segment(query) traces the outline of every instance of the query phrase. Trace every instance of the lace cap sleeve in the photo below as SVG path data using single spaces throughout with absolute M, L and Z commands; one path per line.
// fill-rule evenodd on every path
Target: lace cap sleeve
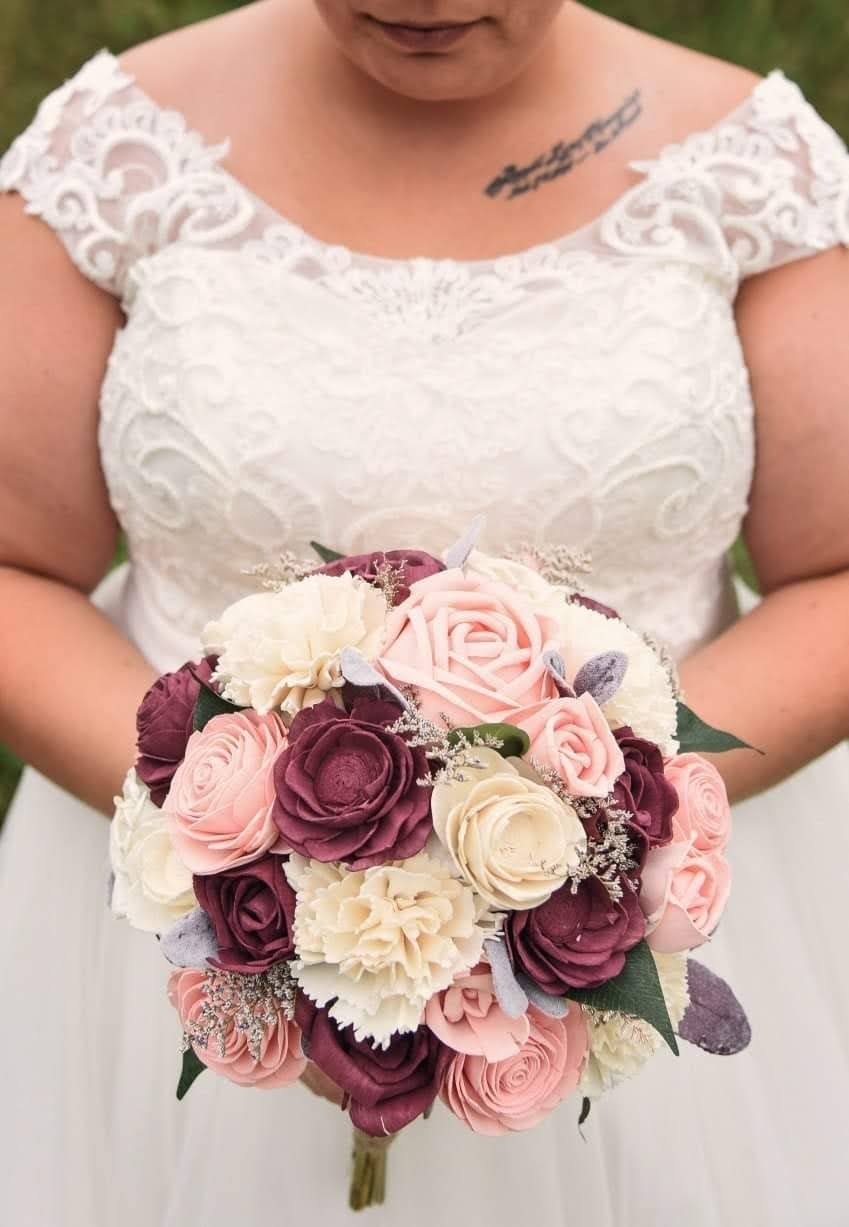
M 181 114 L 161 108 L 141 93 L 110 52 L 103 50 L 85 64 L 77 74 L 43 100 L 31 125 L 17 138 L 0 161 L 0 190 L 20 192 L 28 212 L 43 219 L 59 236 L 77 267 L 91 280 L 114 295 L 123 297 L 129 271 L 140 256 L 151 254 L 195 225 L 202 231 L 221 200 L 209 201 L 210 193 L 219 198 L 228 185 L 223 173 L 213 174 L 228 145 L 207 146 L 199 135 L 188 130 Z M 219 206 L 215 225 L 221 224 L 222 211 Z
M 842 244 L 849 246 L 849 152 L 839 136 L 806 100 L 800 88 L 777 70 L 759 82 L 745 103 L 711 130 L 693 135 L 679 145 L 667 147 L 656 161 L 633 163 L 633 168 L 649 176 L 650 191 L 660 192 L 671 205 L 687 205 L 722 237 L 725 255 L 738 280 Z

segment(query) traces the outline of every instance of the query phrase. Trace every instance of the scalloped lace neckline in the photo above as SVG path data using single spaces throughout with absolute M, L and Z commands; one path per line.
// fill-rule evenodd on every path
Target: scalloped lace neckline
M 640 180 L 622 192 L 597 215 L 582 225 L 554 238 L 494 257 L 469 260 L 452 257 L 413 256 L 409 257 L 384 257 L 324 240 L 306 230 L 249 187 L 219 160 L 215 169 L 229 184 L 245 195 L 257 213 L 265 214 L 271 223 L 284 227 L 305 244 L 330 254 L 338 254 L 348 263 L 385 269 L 436 268 L 459 268 L 480 272 L 496 269 L 505 262 L 532 263 L 535 258 L 572 247 L 601 227 L 645 181 Z M 111 60 L 116 71 L 122 73 L 137 96 L 159 113 L 176 116 L 189 134 L 208 150 L 217 152 L 219 158 L 226 157 L 232 148 L 229 136 L 215 145 L 190 124 L 185 114 L 177 109 L 160 104 L 140 86 L 134 74 L 126 70 L 111 50 L 104 48 L 99 53 Z M 759 81 L 739 104 L 707 128 L 685 135 L 682 141 L 706 134 L 736 120 L 749 106 L 760 91 L 775 81 L 786 79 L 781 69 L 775 69 Z M 628 169 L 644 176 L 649 175 L 654 167 L 663 163 L 669 154 L 680 147 L 681 142 L 667 144 L 651 158 L 631 160 L 627 165 Z

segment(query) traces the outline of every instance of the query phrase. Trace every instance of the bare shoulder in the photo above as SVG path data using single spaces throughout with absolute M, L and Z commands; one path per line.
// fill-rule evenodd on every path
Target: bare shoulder
M 258 0 L 252 3 L 217 16 L 182 27 L 130 48 L 118 57 L 121 65 L 137 82 L 141 88 L 163 106 L 178 110 L 188 116 L 203 116 L 212 128 L 234 111 L 241 86 L 253 79 L 256 69 L 262 68 L 262 49 L 274 45 L 267 36 L 277 20 L 277 0 Z
M 646 33 L 575 4 L 576 27 L 588 44 L 598 48 L 598 60 L 612 79 L 626 79 L 639 83 L 645 106 L 644 136 L 655 136 L 658 146 L 683 139 L 690 133 L 706 130 L 722 120 L 746 100 L 761 79 L 760 75 L 747 68 L 697 51 Z

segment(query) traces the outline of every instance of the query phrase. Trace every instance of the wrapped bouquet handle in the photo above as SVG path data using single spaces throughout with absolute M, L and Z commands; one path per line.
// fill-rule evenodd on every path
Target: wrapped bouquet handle
M 349 1205 L 352 1211 L 359 1211 L 374 1205 L 382 1205 L 385 1199 L 388 1152 L 395 1135 L 388 1135 L 384 1137 L 373 1137 L 354 1127 L 352 1141 L 352 1165 L 349 1198 Z

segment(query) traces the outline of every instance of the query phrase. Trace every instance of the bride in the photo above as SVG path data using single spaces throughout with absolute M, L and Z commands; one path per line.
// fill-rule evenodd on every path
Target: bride
M 735 896 L 706 958 L 740 991 L 754 1028 L 750 1050 L 725 1062 L 689 1048 L 678 1061 L 662 1058 L 595 1109 L 581 1138 L 568 1108 L 529 1134 L 478 1139 L 439 1110 L 395 1143 L 388 1205 L 369 1214 L 375 1223 L 625 1227 L 833 1227 L 849 1216 L 849 977 L 843 912 L 849 844 L 849 640 L 849 358 L 842 338 L 849 288 L 849 154 L 780 71 L 765 78 L 647 37 L 564 0 L 264 0 L 115 57 L 103 50 L 49 98 L 0 164 L 2 451 L 0 455 L 0 735 L 36 766 L 25 775 L 0 848 L 3 1094 L 0 1189 L 9 1227 L 217 1227 L 297 1221 L 343 1224 L 348 1122 L 305 1088 L 267 1096 L 203 1078 L 182 1106 L 173 1101 L 180 1037 L 154 943 L 111 919 L 104 904 L 110 803 L 134 754 L 134 709 L 152 677 L 196 654 L 200 625 L 250 586 L 244 569 L 315 538 L 346 552 L 410 544 L 441 550 L 482 510 L 490 553 L 524 541 L 587 546 L 595 556 L 594 592 L 675 651 L 691 706 L 767 752 L 720 759 L 735 805 Z M 766 596 L 739 619 L 724 555 L 742 527 Z M 131 561 L 104 579 L 121 529 Z

